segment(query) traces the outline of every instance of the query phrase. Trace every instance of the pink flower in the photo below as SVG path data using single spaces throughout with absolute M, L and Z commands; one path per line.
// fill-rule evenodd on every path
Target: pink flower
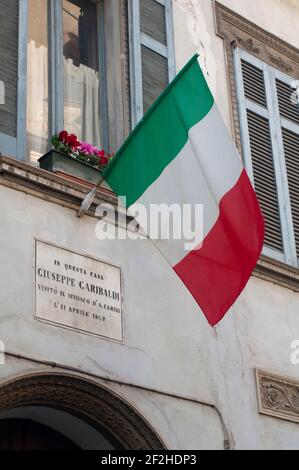
M 86 155 L 90 155 L 95 153 L 97 153 L 95 152 L 99 150 L 91 144 L 90 144 L 86 142 L 82 142 L 79 150 Z

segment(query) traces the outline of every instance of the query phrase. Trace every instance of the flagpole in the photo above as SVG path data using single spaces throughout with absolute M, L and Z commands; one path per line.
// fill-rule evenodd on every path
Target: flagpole
M 90 192 L 86 194 L 82 202 L 79 210 L 78 211 L 77 215 L 79 218 L 86 213 L 92 204 L 97 190 L 100 186 L 104 180 L 104 176 L 103 175 L 99 181 Z M 145 238 L 151 242 L 151 243 L 160 253 L 169 266 L 171 266 L 168 259 L 167 258 L 156 243 L 152 240 L 146 232 L 144 232 L 145 236 Z M 142 230 L 144 229 L 141 226 Z
M 92 204 L 94 200 L 97 190 L 101 185 L 104 179 L 104 176 L 102 176 L 98 182 L 90 192 L 86 194 L 82 202 L 79 211 L 78 209 L 77 217 L 79 218 L 87 212 Z

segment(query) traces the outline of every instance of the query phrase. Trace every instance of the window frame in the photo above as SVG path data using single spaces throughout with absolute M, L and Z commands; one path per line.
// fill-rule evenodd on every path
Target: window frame
M 142 63 L 141 46 L 144 46 L 160 55 L 168 60 L 168 79 L 170 83 L 173 80 L 176 74 L 174 43 L 173 18 L 172 0 L 153 0 L 165 7 L 166 34 L 167 44 L 166 46 L 145 33 L 141 32 L 140 19 L 140 4 L 139 0 L 128 0 L 128 11 L 130 38 L 130 74 L 131 106 L 131 127 L 134 128 L 142 118 L 144 114 L 143 107 L 143 94 L 142 71 Z
M 48 26 L 49 48 L 49 59 L 51 66 L 49 69 L 49 95 L 50 99 L 49 124 L 49 139 L 54 134 L 64 129 L 64 87 L 63 64 L 63 0 L 48 0 Z M 101 129 L 102 147 L 108 150 L 109 146 L 107 108 L 106 74 L 105 59 L 105 40 L 103 10 L 103 0 L 89 0 L 96 4 L 97 14 L 99 61 L 100 68 L 104 66 L 105 72 L 100 74 L 99 104 L 101 112 Z
M 19 160 L 26 161 L 27 157 L 26 132 L 27 132 L 26 125 L 26 103 L 27 81 L 27 47 L 24 49 L 24 43 L 27 44 L 27 40 L 28 24 L 27 20 L 28 16 L 28 0 L 19 1 L 19 18 L 18 41 L 18 72 L 17 76 L 18 78 L 17 93 L 18 93 L 16 114 L 17 112 L 17 121 L 16 138 L 0 132 L 1 148 L 3 149 L 2 153 L 5 153 Z
M 49 145 L 51 140 L 51 136 L 64 128 L 64 96 L 63 57 L 63 29 L 62 0 L 47 0 L 49 51 L 49 87 Z M 26 122 L 27 100 L 27 47 L 24 47 L 28 39 L 28 15 L 29 13 L 28 0 L 23 0 L 19 2 L 19 26 L 18 49 L 18 82 L 17 117 L 17 128 L 16 137 L 12 137 L 0 132 L 1 148 L 3 153 L 23 161 L 28 161 L 27 150 L 27 127 Z M 101 74 L 99 99 L 102 104 L 101 108 L 102 113 L 101 120 L 102 147 L 109 150 L 109 137 L 107 111 L 107 95 L 105 74 Z M 103 0 L 90 0 L 97 5 L 98 31 L 98 39 L 99 45 L 103 44 L 102 48 L 99 46 L 99 61 L 100 67 L 105 67 L 105 52 L 103 6 Z
M 141 63 L 141 43 L 168 59 L 168 77 L 170 82 L 176 75 L 174 43 L 172 0 L 154 0 L 165 7 L 166 23 L 167 46 L 161 44 L 157 41 L 140 31 L 139 0 L 122 0 L 115 6 L 107 7 L 111 0 L 90 0 L 97 5 L 98 19 L 99 61 L 101 69 L 105 69 L 105 73 L 100 74 L 100 98 L 102 114 L 101 119 L 102 146 L 106 149 L 113 151 L 119 146 L 143 116 L 142 76 Z M 49 116 L 49 145 L 51 136 L 64 128 L 63 42 L 63 27 L 62 0 L 47 0 L 49 51 Z M 26 119 L 27 97 L 27 48 L 28 26 L 28 0 L 21 0 L 19 4 L 19 43 L 18 76 L 17 137 L 13 138 L 0 133 L 2 152 L 20 160 L 28 161 L 27 150 L 27 132 Z M 107 42 L 107 23 L 116 17 L 117 23 L 112 34 L 113 40 L 120 44 L 113 46 Z M 114 66 L 108 56 L 115 52 L 120 53 L 121 66 Z M 121 73 L 121 88 L 117 94 L 113 88 L 117 83 L 109 84 L 115 77 L 119 80 L 119 73 Z M 123 28 L 127 28 L 128 23 L 128 57 L 124 58 L 126 47 Z M 126 9 L 126 19 L 121 17 Z M 119 111 L 114 113 L 116 104 Z
M 299 126 L 280 116 L 279 106 L 276 85 L 276 78 L 290 85 L 296 79 L 282 72 L 252 55 L 237 46 L 233 52 L 236 87 L 239 115 L 241 140 L 243 153 L 244 164 L 253 185 L 254 187 L 254 183 L 247 114 L 248 109 L 259 115 L 268 119 L 269 123 L 273 156 L 273 162 L 276 181 L 277 195 L 279 208 L 282 238 L 284 251 L 283 253 L 270 247 L 264 245 L 263 250 L 264 255 L 292 266 L 298 267 L 298 263 L 291 206 L 282 132 L 282 127 L 299 135 Z M 245 96 L 245 92 L 241 64 L 241 59 L 243 59 L 263 71 L 267 104 L 267 109 L 249 100 Z

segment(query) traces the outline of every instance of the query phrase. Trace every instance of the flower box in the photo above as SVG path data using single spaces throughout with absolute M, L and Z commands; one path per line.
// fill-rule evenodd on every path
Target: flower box
M 78 183 L 90 186 L 98 185 L 102 179 L 102 175 L 110 160 L 113 158 L 114 154 L 110 154 L 86 142 L 80 142 L 75 134 L 69 134 L 65 129 L 58 134 L 53 135 L 51 141 L 54 149 L 44 155 L 38 160 L 41 168 L 72 180 Z
M 69 156 L 55 150 L 51 150 L 44 155 L 39 159 L 40 168 L 68 178 L 73 180 L 82 184 L 86 181 L 95 185 L 99 182 L 101 178 L 103 173 L 101 170 L 94 167 L 71 156 Z

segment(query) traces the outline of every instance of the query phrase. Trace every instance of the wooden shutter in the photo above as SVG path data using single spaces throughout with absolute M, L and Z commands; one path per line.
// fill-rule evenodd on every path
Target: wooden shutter
M 168 71 L 167 60 L 163 57 L 150 49 L 142 45 L 141 47 L 142 65 L 142 77 L 143 99 L 143 109 L 144 113 L 148 110 L 151 105 L 167 86 L 168 84 Z
M 299 125 L 299 113 L 298 106 L 294 105 L 291 100 L 293 91 L 289 83 L 285 82 L 280 79 L 276 79 L 276 86 L 279 108 L 280 116 L 298 125 Z
M 248 126 L 250 141 L 255 190 L 257 194 L 265 222 L 266 229 L 265 234 L 265 244 L 280 251 L 283 251 L 283 247 L 280 222 L 279 207 L 278 203 L 276 181 L 273 160 L 271 138 L 269 123 L 268 119 L 264 118 L 253 112 L 247 110 Z
M 285 159 L 287 171 L 288 183 L 290 200 L 291 204 L 294 231 L 296 246 L 297 256 L 299 259 L 299 190 L 298 192 L 299 184 L 299 135 L 289 130 L 283 128 L 282 131 L 284 150 Z
M 262 106 L 263 107 L 267 108 L 267 104 L 265 87 L 263 71 L 259 68 L 250 63 L 249 63 L 242 59 L 242 69 L 244 89 L 245 97 L 250 100 Z
M 264 218 L 266 231 L 265 236 L 265 245 L 280 252 L 283 252 L 283 244 L 276 176 L 273 155 L 272 139 L 265 83 L 264 71 L 260 64 L 255 65 L 252 61 L 248 62 L 245 58 L 241 58 L 239 66 L 237 77 L 240 101 L 244 105 L 243 116 L 241 119 L 242 136 L 248 136 L 247 140 L 249 148 L 243 145 L 245 161 L 245 166 L 250 168 L 251 175 Z
M 165 7 L 155 0 L 140 0 L 140 18 L 141 38 L 142 80 L 143 104 L 143 112 L 145 113 L 151 105 L 167 86 L 168 82 L 168 63 L 166 46 L 167 48 L 166 20 Z M 155 49 L 155 41 L 157 41 L 161 51 L 165 50 L 165 55 L 157 52 L 157 46 Z
M 129 0 L 130 9 L 131 53 L 131 87 L 132 109 L 132 121 L 133 127 L 139 121 L 155 100 L 164 90 L 175 75 L 173 36 L 172 13 L 172 4 L 171 0 Z
M 167 44 L 166 17 L 165 12 L 165 5 L 160 3 L 155 0 L 140 0 L 140 24 L 141 32 L 146 34 L 161 43 L 165 45 Z
M 18 40 L 19 8 L 19 0 L 1 0 L 0 11 L 0 81 L 4 83 L 5 93 L 5 103 L 0 105 L 0 152 L 13 154 L 13 157 L 16 153 L 17 123 L 18 82 Z
M 280 118 L 280 122 L 282 130 L 282 137 L 285 163 L 287 175 L 288 191 L 290 201 L 297 257 L 299 258 L 299 194 L 298 190 L 299 184 L 299 107 L 292 102 L 292 96 L 293 90 L 291 87 L 292 78 L 284 76 L 284 79 L 281 73 L 280 77 L 275 79 L 277 96 Z

